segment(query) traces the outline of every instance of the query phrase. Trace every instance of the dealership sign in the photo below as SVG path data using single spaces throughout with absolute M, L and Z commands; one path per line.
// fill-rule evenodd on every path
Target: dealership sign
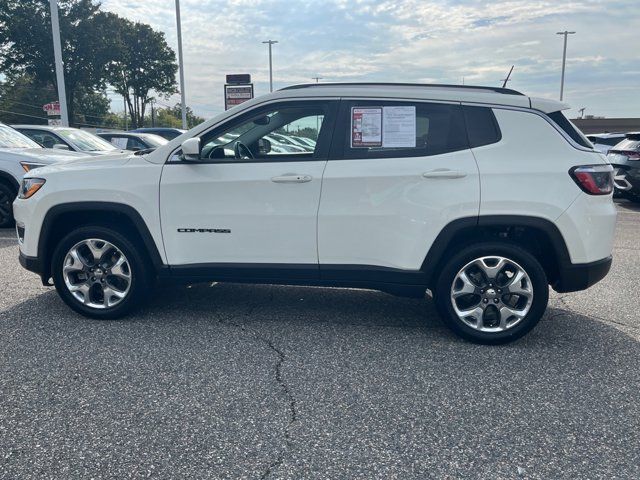
M 46 112 L 48 116 L 58 116 L 61 114 L 60 110 L 60 106 L 59 102 L 55 101 L 57 102 L 53 102 L 43 105 L 42 110 Z
M 251 82 L 251 78 L 249 74 L 226 75 L 226 83 L 224 86 L 225 110 L 233 107 L 253 98 L 254 96 L 253 84 Z

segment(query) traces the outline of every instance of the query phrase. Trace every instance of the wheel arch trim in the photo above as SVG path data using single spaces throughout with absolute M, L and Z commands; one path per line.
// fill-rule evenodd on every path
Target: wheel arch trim
M 42 276 L 47 275 L 46 268 L 48 247 L 51 239 L 51 235 L 57 220 L 64 214 L 76 212 L 82 212 L 84 213 L 93 211 L 101 213 L 121 214 L 130 220 L 143 242 L 146 250 L 157 272 L 164 264 L 160 253 L 159 248 L 150 232 L 148 227 L 140 213 L 134 208 L 128 205 L 114 202 L 90 201 L 85 202 L 74 202 L 59 204 L 50 208 L 45 215 L 39 234 L 37 252 L 43 269 Z
M 566 267 L 572 264 L 566 242 L 558 227 L 551 221 L 542 217 L 511 215 L 482 215 L 475 217 L 466 217 L 454 220 L 443 228 L 431 246 L 422 264 L 421 269 L 426 275 L 430 283 L 433 283 L 434 278 L 438 273 L 437 269 L 452 240 L 459 234 L 466 230 L 471 231 L 485 227 L 526 227 L 535 228 L 543 232 L 551 243 L 560 267 Z
M 6 172 L 2 171 L 0 171 L 0 180 L 6 180 L 15 190 L 17 192 L 19 191 L 20 185 L 18 181 L 10 174 Z

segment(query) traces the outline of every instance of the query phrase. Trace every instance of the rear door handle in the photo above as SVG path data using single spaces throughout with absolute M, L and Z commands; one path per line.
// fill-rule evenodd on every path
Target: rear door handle
M 311 181 L 313 177 L 311 175 L 291 174 L 284 174 L 284 175 L 272 177 L 270 181 L 277 183 L 306 183 Z
M 462 178 L 466 176 L 466 172 L 461 171 L 457 170 L 443 169 L 436 169 L 424 173 L 421 175 L 425 178 L 431 178 L 438 179 L 436 178 L 447 179 L 453 179 Z

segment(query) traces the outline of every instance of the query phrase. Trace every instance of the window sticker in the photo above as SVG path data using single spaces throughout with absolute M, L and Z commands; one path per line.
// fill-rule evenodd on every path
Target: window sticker
M 416 148 L 416 110 L 415 106 L 385 106 L 383 110 L 383 133 L 382 137 L 383 139 L 382 148 Z
M 352 107 L 351 132 L 351 148 L 368 147 L 382 147 L 382 107 Z

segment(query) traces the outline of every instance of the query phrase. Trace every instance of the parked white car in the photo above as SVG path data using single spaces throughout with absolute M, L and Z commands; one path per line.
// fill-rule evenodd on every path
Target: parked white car
M 387 84 L 314 84 L 291 87 L 242 103 L 148 154 L 107 156 L 98 160 L 46 167 L 27 174 L 14 205 L 22 266 L 39 274 L 46 285 L 52 281 L 61 297 L 73 310 L 97 319 L 122 317 L 146 298 L 158 280 L 173 282 L 218 281 L 372 288 L 399 295 L 422 297 L 429 290 L 446 325 L 464 338 L 483 343 L 504 343 L 520 337 L 536 326 L 547 306 L 549 285 L 559 292 L 582 290 L 602 279 L 610 269 L 616 214 L 612 198 L 612 167 L 561 113 L 569 106 L 555 101 L 528 97 L 510 89 L 458 86 Z M 314 151 L 273 155 L 265 138 L 278 130 L 297 131 L 318 124 Z
M 85 156 L 96 156 L 124 152 L 125 150 L 118 148 L 107 141 L 87 131 L 75 128 L 59 126 L 33 125 L 13 125 L 14 128 L 46 148 L 60 149 L 73 151 L 81 153 Z
M 588 134 L 587 136 L 588 140 L 592 143 L 595 150 L 606 155 L 614 146 L 626 138 L 624 133 L 600 133 L 598 134 Z
M 12 204 L 17 195 L 20 183 L 24 174 L 32 169 L 59 161 L 85 156 L 72 152 L 43 148 L 32 140 L 10 127 L 0 123 L 0 228 L 5 228 L 13 225 Z

